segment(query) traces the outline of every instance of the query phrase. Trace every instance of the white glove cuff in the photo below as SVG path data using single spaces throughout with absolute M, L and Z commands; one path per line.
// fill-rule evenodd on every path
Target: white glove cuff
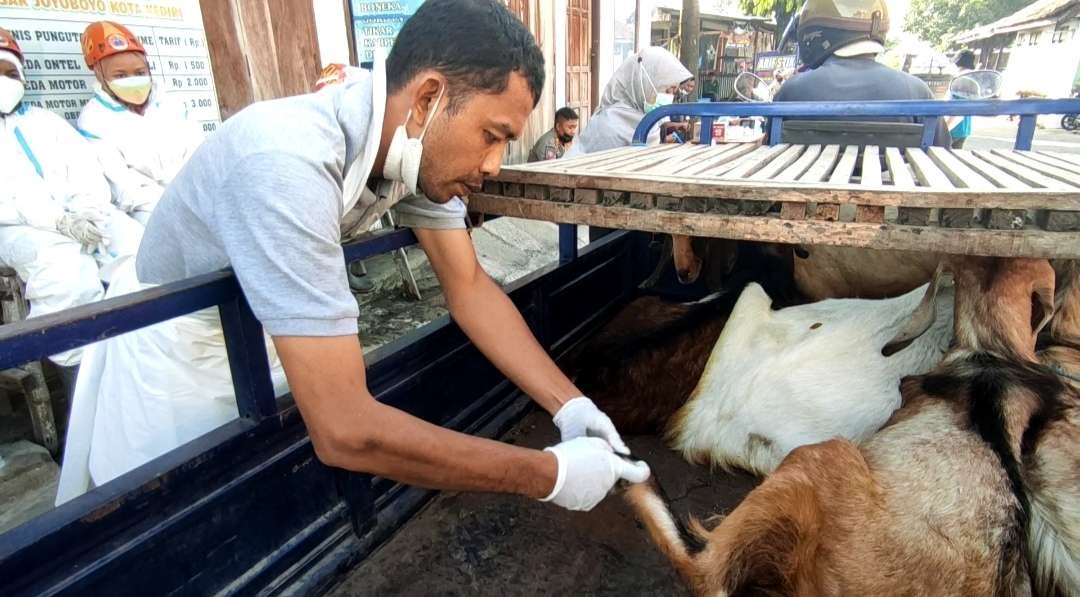
M 552 500 L 558 495 L 565 485 L 567 472 L 566 467 L 558 450 L 553 447 L 548 447 L 543 451 L 552 453 L 556 457 L 557 463 L 557 478 L 552 492 L 546 497 L 539 500 L 542 502 L 548 502 Z
M 590 399 L 584 396 L 580 396 L 570 400 L 563 404 L 553 417 L 553 421 L 555 425 L 561 428 L 562 422 L 570 411 L 586 406 L 585 402 L 590 406 L 595 407 Z

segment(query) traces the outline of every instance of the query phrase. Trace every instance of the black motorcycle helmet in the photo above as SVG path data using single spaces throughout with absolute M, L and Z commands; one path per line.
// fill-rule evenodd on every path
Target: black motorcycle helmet
M 817 68 L 830 56 L 843 48 L 859 42 L 874 42 L 883 46 L 889 26 L 888 10 L 885 0 L 808 0 L 798 15 L 797 35 L 800 60 L 809 68 Z

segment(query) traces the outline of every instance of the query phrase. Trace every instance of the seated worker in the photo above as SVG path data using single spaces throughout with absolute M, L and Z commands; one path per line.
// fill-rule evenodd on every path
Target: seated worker
M 799 15 L 797 30 L 800 58 L 808 70 L 786 81 L 772 101 L 811 101 L 934 100 L 934 96 L 927 84 L 915 76 L 893 69 L 876 61 L 877 56 L 882 53 L 889 25 L 888 9 L 885 0 L 808 0 Z M 934 145 L 948 147 L 951 143 L 944 119 L 940 119 Z M 893 122 L 914 122 L 908 117 L 862 119 Z
M 634 131 L 646 113 L 661 105 L 671 104 L 676 94 L 687 89 L 694 81 L 692 75 L 672 53 L 660 47 L 648 47 L 626 59 L 618 68 L 606 86 L 602 96 L 600 105 L 573 146 L 564 156 L 568 158 L 599 151 L 631 145 Z M 648 138 L 648 144 L 660 143 L 661 138 L 659 127 L 654 127 Z
M 648 466 L 615 455 L 629 453 L 611 422 L 555 365 L 506 294 L 480 267 L 466 225 L 462 197 L 481 188 L 485 177 L 498 174 L 507 144 L 519 135 L 540 97 L 545 77 L 543 54 L 530 33 L 500 0 L 427 0 L 403 25 L 384 65 L 379 58 L 362 78 L 313 93 L 253 104 L 227 120 L 199 149 L 169 187 L 150 222 L 136 262 L 119 273 L 122 292 L 162 284 L 231 267 L 253 311 L 270 338 L 274 381 L 283 371 L 318 458 L 330 466 L 373 474 L 428 489 L 514 493 L 548 501 L 569 509 L 588 510 L 602 500 L 620 479 L 641 483 L 649 477 Z M 413 228 L 442 286 L 451 317 L 484 355 L 553 417 L 563 441 L 544 452 L 468 436 L 426 422 L 376 400 L 369 389 L 358 331 L 359 307 L 348 286 L 341 237 L 343 216 L 359 208 L 358 229 L 367 229 L 388 209 L 401 205 L 402 223 Z M 220 320 L 214 308 L 95 343 L 79 374 L 57 499 L 61 503 L 108 481 L 238 416 Z
M 86 141 L 59 115 L 21 102 L 25 92 L 24 57 L 14 37 L 6 29 L 0 29 L 0 204 L 0 262 L 16 271 L 26 286 L 26 296 L 30 304 L 30 317 L 38 317 L 102 299 L 104 293 L 101 281 L 107 281 L 121 260 L 136 254 L 143 227 L 110 205 L 108 185 Z M 73 377 L 83 351 L 78 349 L 51 356 L 66 378 Z
M 89 24 L 80 38 L 85 61 L 97 78 L 94 97 L 83 108 L 78 121 L 79 131 L 93 143 L 112 189 L 113 203 L 144 225 L 166 187 L 204 139 L 200 125 L 190 117 L 185 105 L 169 99 L 163 91 L 155 87 L 144 47 L 136 36 L 123 25 L 106 21 Z
M 530 151 L 528 162 L 546 161 L 560 158 L 572 147 L 574 139 L 577 134 L 579 123 L 579 117 L 576 111 L 569 107 L 562 107 L 555 113 L 555 123 L 554 127 L 538 139 Z

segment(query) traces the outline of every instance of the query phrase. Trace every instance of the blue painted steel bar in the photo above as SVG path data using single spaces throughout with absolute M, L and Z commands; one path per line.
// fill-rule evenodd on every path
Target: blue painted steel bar
M 1021 115 L 1017 135 L 1014 147 L 1018 150 L 1026 151 L 1031 150 L 1037 122 L 1037 115 Z
M 386 253 L 416 244 L 417 240 L 411 229 L 397 229 L 389 232 L 379 232 L 367 237 L 344 244 L 345 261 L 348 263 L 376 255 Z
M 54 354 L 89 344 L 203 309 L 228 303 L 240 296 L 240 288 L 231 270 L 208 274 L 44 316 L 0 326 L 0 370 L 16 366 Z M 415 244 L 417 240 L 411 230 L 404 229 L 380 234 L 348 244 L 344 247 L 347 261 L 365 258 Z
M 782 131 L 783 117 L 775 116 L 769 119 L 768 141 L 770 145 L 776 145 L 780 143 L 782 138 Z
M 676 104 L 660 107 L 646 114 L 635 131 L 633 139 L 634 144 L 644 144 L 649 131 L 662 119 L 673 116 L 706 117 L 754 116 L 800 118 L 828 118 L 919 117 L 923 118 L 956 115 L 991 116 L 1006 114 L 1027 115 L 1073 113 L 1080 112 L 1080 99 L 1056 99 L 1052 100 L 1034 100 L 922 101 L 823 102 L 779 102 L 773 103 L 721 102 Z
M 238 293 L 234 299 L 219 306 L 221 320 L 235 395 L 240 416 L 257 421 L 276 413 L 277 409 L 262 326 L 252 311 L 243 293 Z
M 560 224 L 558 228 L 559 230 L 559 261 L 560 265 L 564 265 L 576 260 L 578 256 L 577 233 L 577 226 L 572 224 Z
M 4 325 L 0 329 L 0 370 L 10 368 L 60 352 L 89 344 L 229 301 L 239 295 L 240 289 L 231 271 L 213 273 L 67 310 L 58 313 Z
M 706 145 L 711 144 L 714 119 L 710 117 L 702 117 L 699 134 L 699 142 Z
M 921 147 L 924 149 L 928 148 L 934 144 L 935 139 L 938 129 L 938 117 L 926 117 L 923 123 L 923 132 L 920 143 Z

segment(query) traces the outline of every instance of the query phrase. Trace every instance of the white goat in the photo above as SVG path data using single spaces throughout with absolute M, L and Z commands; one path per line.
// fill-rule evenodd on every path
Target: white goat
M 688 460 L 744 469 L 760 475 L 773 471 L 787 454 L 795 448 L 833 438 L 845 438 L 859 443 L 871 437 L 901 404 L 900 380 L 906 376 L 926 373 L 940 362 L 952 338 L 953 290 L 938 275 L 935 281 L 897 298 L 882 300 L 832 299 L 772 312 L 770 298 L 758 284 L 750 284 L 742 293 L 714 347 L 703 375 L 689 400 L 673 418 L 667 434 L 671 442 Z M 926 328 L 930 329 L 920 337 L 905 330 Z

